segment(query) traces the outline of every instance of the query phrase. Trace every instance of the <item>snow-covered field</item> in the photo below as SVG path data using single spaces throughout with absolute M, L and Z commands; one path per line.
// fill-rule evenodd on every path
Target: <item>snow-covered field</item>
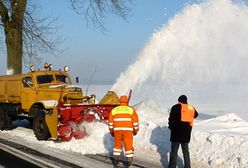
M 194 105 L 200 114 L 194 125 L 190 147 L 191 160 L 193 168 L 248 168 L 248 104 L 246 99 L 248 94 L 248 21 L 248 6 L 242 1 L 220 0 L 209 0 L 201 3 L 185 6 L 184 10 L 171 19 L 169 23 L 153 34 L 151 38 L 133 64 L 129 66 L 127 70 L 122 73 L 114 85 L 91 85 L 88 93 L 95 93 L 99 99 L 109 90 L 113 90 L 120 95 L 128 92 L 130 88 L 134 90 L 130 104 L 136 108 L 140 118 L 140 130 L 134 141 L 135 149 L 135 158 L 163 167 L 168 165 L 170 147 L 168 123 L 169 110 L 171 106 L 177 102 L 177 98 L 182 94 L 187 94 L 188 102 Z M 102 123 L 94 123 L 86 125 L 90 135 L 84 139 L 61 143 L 37 141 L 32 131 L 19 127 L 11 131 L 0 131 L 1 136 L 8 135 L 22 139 L 34 145 L 38 144 L 47 147 L 82 153 L 108 153 L 112 151 L 113 138 L 108 134 L 108 126 Z M 181 150 L 179 150 L 179 166 L 183 163 Z M 82 86 L 84 90 L 87 86 Z

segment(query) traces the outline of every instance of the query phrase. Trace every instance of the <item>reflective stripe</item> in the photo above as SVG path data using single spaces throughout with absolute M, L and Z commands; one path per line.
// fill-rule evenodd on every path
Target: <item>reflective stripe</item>
M 139 123 L 137 122 L 132 124 L 135 126 L 139 125 Z
M 96 113 L 92 112 L 88 112 L 88 114 L 94 115 Z
M 109 125 L 113 125 L 113 123 L 108 123 Z
M 131 107 L 127 106 L 118 106 L 114 108 L 114 110 L 113 108 L 111 112 L 113 116 L 117 114 L 128 114 L 132 115 L 134 111 Z
M 114 147 L 113 151 L 118 152 L 118 151 L 121 152 L 123 150 L 115 148 Z
M 131 118 L 114 118 L 114 121 L 131 121 Z
M 190 110 L 194 110 L 193 106 L 188 104 L 188 109 Z
M 114 128 L 114 130 L 128 130 L 133 131 L 133 128 L 123 127 L 117 127 L 119 128 Z
M 126 157 L 133 157 L 135 155 L 133 154 L 130 154 L 126 155 Z
M 113 152 L 113 155 L 117 155 L 118 156 L 122 154 L 118 152 L 117 152 Z
M 139 127 L 134 127 L 134 129 L 139 129 Z
M 109 126 L 110 129 L 113 129 L 113 126 Z
M 134 152 L 131 150 L 129 151 L 124 152 L 127 154 L 132 154 Z

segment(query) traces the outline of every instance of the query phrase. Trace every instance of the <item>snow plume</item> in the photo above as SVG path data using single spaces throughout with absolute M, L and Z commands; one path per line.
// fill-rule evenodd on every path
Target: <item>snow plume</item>
M 150 40 L 146 45 L 137 58 L 136 62 L 129 66 L 127 70 L 121 74 L 116 83 L 113 85 L 112 90 L 119 94 L 127 93 L 130 87 L 137 90 L 145 85 L 156 85 L 160 89 L 165 90 L 167 95 L 177 96 L 183 93 L 194 97 L 193 93 L 198 91 L 198 97 L 193 98 L 197 100 L 201 97 L 209 98 L 210 100 L 223 99 L 227 97 L 232 97 L 232 89 L 236 89 L 235 96 L 243 96 L 242 90 L 236 88 L 243 88 L 242 86 L 247 85 L 248 69 L 248 50 L 247 46 L 248 40 L 248 22 L 245 21 L 248 16 L 248 8 L 245 3 L 241 1 L 221 0 L 210 0 L 196 4 L 188 5 L 179 13 L 175 17 L 171 19 L 169 23 L 153 34 Z M 213 90 L 217 92 L 213 97 L 209 96 Z M 226 90 L 227 86 L 231 90 Z

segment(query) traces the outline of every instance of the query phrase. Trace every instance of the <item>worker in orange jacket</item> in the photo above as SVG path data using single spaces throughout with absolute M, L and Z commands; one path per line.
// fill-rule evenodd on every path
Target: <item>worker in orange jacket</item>
M 128 106 L 128 100 L 127 96 L 121 96 L 119 100 L 120 104 L 120 105 L 114 108 L 109 115 L 109 120 L 108 122 L 110 133 L 114 138 L 114 145 L 113 149 L 114 161 L 114 167 L 119 167 L 121 158 L 122 148 L 123 143 L 124 143 L 125 151 L 125 155 L 127 159 L 127 163 L 129 168 L 132 164 L 134 154 L 133 141 L 133 136 L 136 135 L 139 129 L 139 121 L 138 116 L 136 112 L 133 108 Z
M 184 161 L 184 168 L 189 168 L 191 167 L 190 162 L 190 157 L 188 145 L 190 141 L 194 118 L 198 117 L 198 113 L 195 108 L 195 107 L 189 104 L 188 104 L 186 95 L 181 95 L 178 99 L 178 103 L 174 105 L 171 109 L 170 115 L 169 118 L 169 128 L 171 132 L 171 138 L 170 136 L 171 146 L 171 150 L 170 155 L 169 164 L 168 168 L 176 168 L 177 164 L 178 151 L 180 144 L 182 149 Z

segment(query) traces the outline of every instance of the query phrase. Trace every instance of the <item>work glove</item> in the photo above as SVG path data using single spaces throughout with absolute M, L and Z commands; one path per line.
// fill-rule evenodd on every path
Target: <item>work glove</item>
M 113 138 L 114 136 L 114 132 L 112 130 L 110 133 Z
M 137 132 L 133 132 L 133 136 L 137 135 Z

